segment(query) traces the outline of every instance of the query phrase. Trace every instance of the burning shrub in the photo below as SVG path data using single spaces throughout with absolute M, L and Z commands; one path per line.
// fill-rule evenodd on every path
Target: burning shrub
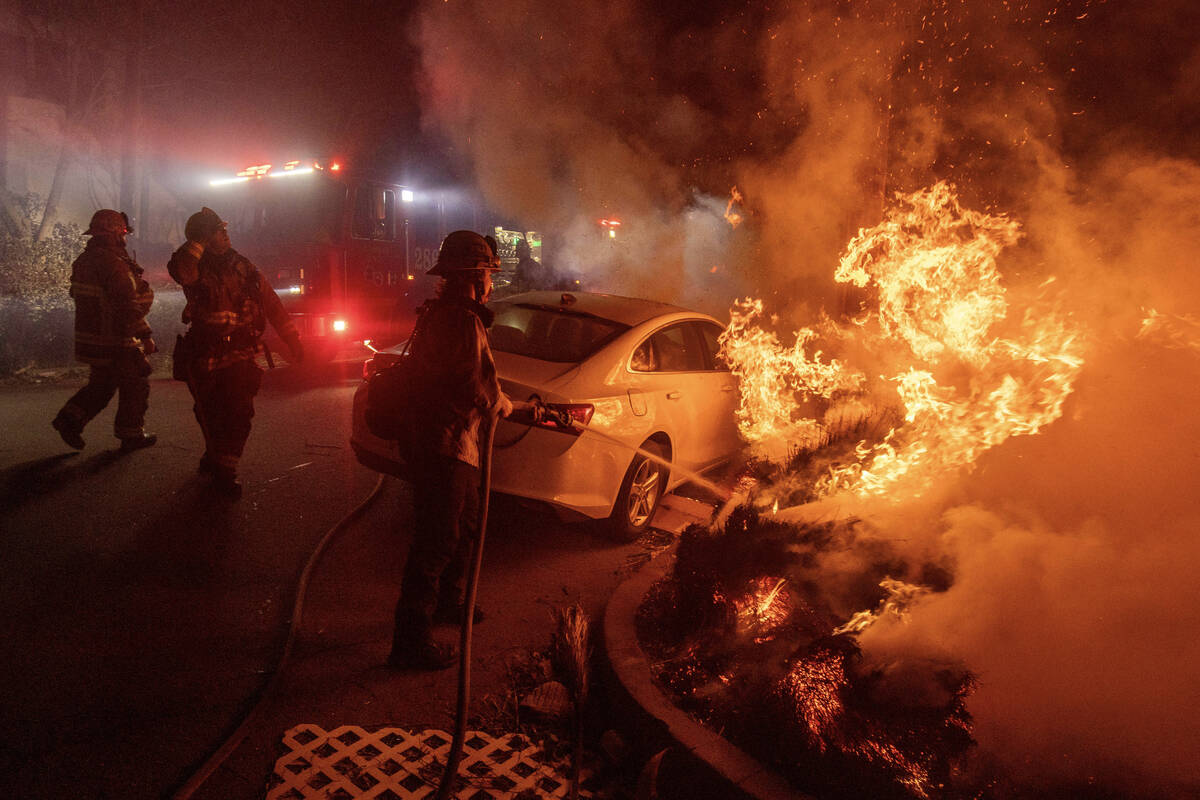
M 871 664 L 864 660 L 854 635 L 870 621 L 855 615 L 849 624 L 844 608 L 869 608 L 868 617 L 902 612 L 905 603 L 922 594 L 947 588 L 944 574 L 926 565 L 915 571 L 935 579 L 934 584 L 917 586 L 888 576 L 915 572 L 862 532 L 859 520 L 827 521 L 798 527 L 782 523 L 744 504 L 733 511 L 723 526 L 712 529 L 692 525 L 680 539 L 674 573 L 652 589 L 639 612 L 639 636 L 647 653 L 657 662 L 656 675 L 684 707 L 746 749 L 778 767 L 803 789 L 837 797 L 928 797 L 945 794 L 960 760 L 973 744 L 965 702 L 974 678 L 962 666 L 935 662 Z M 815 579 L 824 557 L 854 546 L 869 554 L 861 577 L 838 588 Z

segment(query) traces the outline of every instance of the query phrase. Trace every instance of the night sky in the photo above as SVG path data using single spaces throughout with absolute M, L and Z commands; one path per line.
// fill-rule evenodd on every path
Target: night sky
M 1056 137 L 1056 150 L 1080 163 L 1120 143 L 1191 158 L 1200 152 L 1194 129 L 1200 115 L 1200 65 L 1195 50 L 1200 8 L 1180 0 L 1132 4 L 1093 0 L 985 2 L 660 3 L 629 0 L 594 9 L 588 3 L 505 2 L 238 3 L 217 1 L 144 4 L 139 33 L 137 3 L 127 3 L 113 25 L 95 26 L 81 35 L 110 47 L 141 41 L 146 146 L 151 159 L 227 167 L 296 155 L 340 157 L 401 179 L 489 180 L 481 140 L 512 117 L 549 127 L 551 121 L 576 114 L 602 135 L 629 145 L 663 187 L 651 200 L 661 205 L 679 201 L 680 186 L 724 194 L 745 169 L 782 158 L 800 137 L 826 123 L 831 108 L 781 74 L 787 53 L 795 53 L 796 80 L 828 81 L 835 102 L 849 71 L 858 71 L 880 103 L 891 106 L 891 148 L 912 146 L 902 135 L 933 110 L 940 152 L 921 169 L 953 178 L 1011 154 L 972 120 L 980 103 L 1006 102 L 1045 109 L 1030 135 Z M 520 169 L 550 183 L 570 182 L 569 152 L 525 157 Z M 112 21 L 111 7 L 84 0 L 22 6 L 76 21 L 101 14 Z M 543 143 L 517 126 L 508 131 L 510 149 L 544 150 Z M 446 112 L 444 90 L 472 110 Z M 893 177 L 903 183 L 909 175 L 894 156 Z M 496 194 L 520 185 L 504 177 Z

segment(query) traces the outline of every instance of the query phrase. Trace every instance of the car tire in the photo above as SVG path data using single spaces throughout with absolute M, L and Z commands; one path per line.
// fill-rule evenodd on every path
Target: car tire
M 669 468 L 638 451 L 634 457 L 623 479 L 612 513 L 607 522 L 609 533 L 619 541 L 630 542 L 637 540 L 648 528 L 665 492 L 670 472 Z M 640 448 L 661 458 L 666 458 L 665 448 L 657 442 L 648 439 Z

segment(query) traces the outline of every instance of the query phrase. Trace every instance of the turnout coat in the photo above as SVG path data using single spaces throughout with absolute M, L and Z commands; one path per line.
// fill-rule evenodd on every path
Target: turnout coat
M 187 242 L 173 254 L 168 265 L 169 274 L 182 285 L 187 302 L 183 321 L 191 325 L 188 350 L 193 361 L 192 367 L 208 373 L 241 361 L 254 361 L 259 339 L 269 321 L 281 338 L 290 344 L 299 340 L 298 331 L 272 287 L 251 262 L 232 248 L 219 255 Z
M 72 265 L 70 295 L 75 303 L 75 356 L 78 361 L 95 366 L 111 366 L 125 348 L 139 348 L 138 340 L 151 337 L 151 330 L 145 319 L 153 302 L 154 292 L 142 276 L 144 271 L 130 256 L 118 237 L 98 233 L 91 238 L 84 250 Z

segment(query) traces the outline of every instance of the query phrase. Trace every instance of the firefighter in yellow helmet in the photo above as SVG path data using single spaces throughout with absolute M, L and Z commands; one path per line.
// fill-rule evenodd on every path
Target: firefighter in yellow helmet
M 450 233 L 442 243 L 437 262 L 428 273 L 442 277 L 437 296 L 423 306 L 411 341 L 410 356 L 430 386 L 438 387 L 427 403 L 427 417 L 419 427 L 423 441 L 416 443 L 413 467 L 413 534 L 395 614 L 393 641 L 388 663 L 397 668 L 440 669 L 451 665 L 455 658 L 454 648 L 437 642 L 432 635 L 433 622 L 458 623 L 463 615 L 466 568 L 477 530 L 481 480 L 479 434 L 484 415 L 494 412 L 506 417 L 513 405 L 501 389 L 486 333 L 494 314 L 484 305 L 491 295 L 493 274 L 500 266 L 493 247 L 480 234 L 463 230 Z
M 236 474 L 254 413 L 253 400 L 261 384 L 262 372 L 255 359 L 268 320 L 289 347 L 294 364 L 304 359 L 298 332 L 269 283 L 249 261 L 232 248 L 225 222 L 206 206 L 187 220 L 185 234 L 187 241 L 171 256 L 167 271 L 182 286 L 187 302 L 184 312 L 184 322 L 190 323 L 176 370 L 184 373 L 194 400 L 194 412 L 203 433 L 206 447 L 198 468 L 212 476 L 217 490 L 235 499 L 243 492 Z
M 143 278 L 143 270 L 126 251 L 125 236 L 133 231 L 125 213 L 103 208 L 94 214 L 85 234 L 91 237 L 82 254 L 73 262 L 70 293 L 75 303 L 75 353 L 77 360 L 90 365 L 89 380 L 58 413 L 52 424 L 67 445 L 80 450 L 86 445 L 81 436 L 84 426 L 109 403 L 115 393 L 119 397 L 113 432 L 121 442 L 122 453 L 153 445 L 158 437 L 142 430 L 148 405 L 150 365 L 146 357 L 157 350 L 146 319 L 155 293 Z

